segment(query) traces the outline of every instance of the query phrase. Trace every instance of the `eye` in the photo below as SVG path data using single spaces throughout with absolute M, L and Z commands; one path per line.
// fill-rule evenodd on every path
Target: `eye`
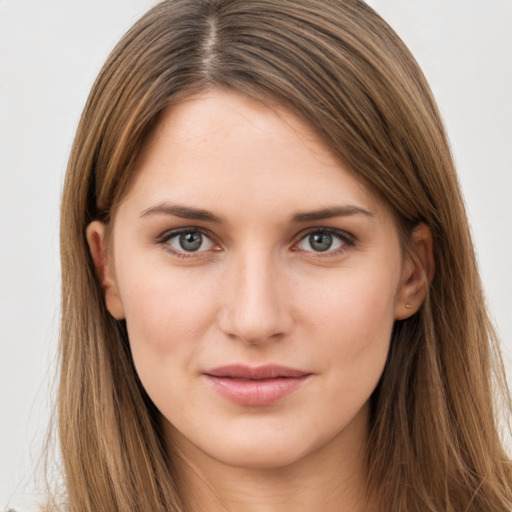
M 336 252 L 348 246 L 354 245 L 352 240 L 345 234 L 336 230 L 329 230 L 325 228 L 310 232 L 300 240 L 297 246 L 300 250 L 311 252 L 323 253 L 330 252 Z
M 196 229 L 183 230 L 170 232 L 161 238 L 160 242 L 165 244 L 173 252 L 180 254 L 189 253 L 195 253 L 202 252 L 214 249 L 216 245 L 210 238 L 200 231 Z

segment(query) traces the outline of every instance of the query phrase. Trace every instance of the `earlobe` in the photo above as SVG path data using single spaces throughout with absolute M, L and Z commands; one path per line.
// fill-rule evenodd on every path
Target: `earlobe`
M 106 225 L 99 221 L 93 221 L 87 227 L 86 232 L 86 236 L 89 248 L 94 264 L 99 282 L 104 291 L 106 307 L 111 315 L 115 318 L 119 320 L 124 318 L 124 310 L 117 284 L 114 271 L 109 262 L 106 245 Z
M 395 314 L 395 319 L 400 320 L 408 318 L 418 311 L 427 293 L 435 271 L 435 267 L 433 247 L 433 237 L 430 229 L 425 223 L 420 223 L 414 229 L 411 235 L 410 245 L 406 252 L 402 269 L 402 275 L 401 286 L 397 298 Z

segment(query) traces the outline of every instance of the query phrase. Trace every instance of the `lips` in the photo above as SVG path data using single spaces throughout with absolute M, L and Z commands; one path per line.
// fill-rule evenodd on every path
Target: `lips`
M 240 365 L 230 365 L 207 371 L 203 375 L 216 391 L 229 400 L 239 405 L 254 407 L 268 406 L 278 402 L 295 391 L 310 377 L 311 373 L 287 367 L 272 365 L 257 367 L 251 367 Z

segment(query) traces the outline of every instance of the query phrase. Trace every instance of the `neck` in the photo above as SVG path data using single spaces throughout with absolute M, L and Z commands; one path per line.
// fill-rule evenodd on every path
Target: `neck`
M 365 408 L 343 431 L 323 446 L 290 464 L 282 467 L 250 468 L 233 466 L 212 458 L 187 441 L 171 426 L 167 426 L 168 439 L 172 439 L 174 473 L 179 475 L 178 487 L 187 511 L 204 510 L 211 512 L 282 512 L 292 510 L 299 512 L 318 510 L 325 512 L 369 512 L 377 509 L 369 501 L 366 490 L 366 471 L 364 463 L 364 452 L 367 440 L 367 412 Z

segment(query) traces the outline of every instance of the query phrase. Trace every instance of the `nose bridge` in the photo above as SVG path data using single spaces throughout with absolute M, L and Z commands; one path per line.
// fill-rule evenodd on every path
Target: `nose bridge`
M 291 322 L 291 316 L 281 287 L 284 276 L 279 270 L 279 263 L 271 251 L 248 249 L 233 257 L 233 263 L 230 268 L 229 285 L 225 299 L 225 305 L 222 314 L 222 328 L 229 335 L 254 344 L 281 337 L 289 330 Z

